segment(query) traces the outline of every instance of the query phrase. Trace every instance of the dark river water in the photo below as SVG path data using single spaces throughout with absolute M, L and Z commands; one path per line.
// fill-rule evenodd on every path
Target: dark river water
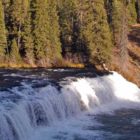
M 140 92 L 139 88 L 125 80 L 125 79 L 115 72 L 106 73 L 98 72 L 93 69 L 44 69 L 0 69 L 0 136 L 0 140 L 140 140 Z

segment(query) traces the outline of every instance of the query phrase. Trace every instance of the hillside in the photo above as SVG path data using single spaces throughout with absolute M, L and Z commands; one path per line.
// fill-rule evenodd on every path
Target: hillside
M 114 49 L 114 54 L 116 54 L 112 56 L 113 58 L 113 60 L 112 69 L 117 71 L 124 75 L 127 79 L 135 83 L 140 87 L 140 24 L 136 24 L 132 26 L 131 27 L 128 35 L 129 41 L 127 49 L 128 51 L 128 57 L 125 65 L 125 69 L 124 67 L 123 69 L 118 66 L 122 65 L 120 63 L 118 52 Z

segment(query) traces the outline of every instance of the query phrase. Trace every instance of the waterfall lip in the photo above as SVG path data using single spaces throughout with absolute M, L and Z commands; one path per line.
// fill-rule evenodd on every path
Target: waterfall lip
M 46 79 L 49 80 L 51 79 L 57 82 L 61 82 L 62 81 L 66 78 L 72 76 L 78 78 L 83 77 L 97 77 L 97 75 L 104 76 L 102 75 L 106 74 L 98 71 L 96 75 L 95 69 L 89 68 L 91 69 L 87 68 L 89 69 L 47 69 L 49 70 L 43 69 L 18 69 L 20 70 L 12 69 L 0 69 L 0 81 L 1 79 L 0 86 L 0 91 L 4 91 L 10 88 L 10 89 L 17 86 L 21 86 L 22 81 L 23 82 L 30 83 L 28 82 L 34 83 L 34 86 L 39 80 L 39 82 Z M 108 76 L 109 73 L 106 73 Z
M 90 78 L 85 76 L 83 77 L 75 77 L 74 76 L 70 77 L 63 78 L 62 80 L 58 82 L 53 80 L 54 79 L 43 79 L 42 81 L 38 80 L 35 81 L 29 84 L 29 82 L 24 82 L 24 81 L 20 83 L 22 85 L 15 87 L 14 86 L 11 90 L 10 88 L 5 91 L 6 93 L 7 91 L 7 97 L 5 96 L 3 96 L 3 99 L 1 97 L 0 101 L 1 100 L 7 99 L 5 98 L 15 98 L 17 95 L 17 100 L 24 99 L 28 100 L 28 95 L 30 99 L 37 95 L 36 93 L 42 88 L 50 86 L 54 87 L 61 93 L 62 88 L 66 87 L 70 85 L 75 86 L 77 89 L 76 84 L 79 86 L 79 90 L 81 90 L 82 91 L 78 91 L 81 92 L 87 87 L 83 87 L 86 83 L 88 87 L 87 89 L 89 89 L 93 91 L 93 95 L 98 96 L 95 94 L 102 94 L 99 92 L 103 92 L 104 89 L 104 87 L 102 87 L 103 89 L 102 91 L 101 88 L 97 88 L 93 87 L 98 85 L 95 84 L 100 84 L 100 87 L 103 86 L 103 85 L 99 83 L 103 81 L 106 85 L 109 84 L 111 92 L 114 92 L 114 96 L 115 96 L 121 99 L 126 99 L 126 101 L 129 97 L 130 101 L 139 102 L 140 98 L 140 97 L 138 97 L 136 92 L 140 92 L 137 86 L 127 81 L 121 76 L 115 72 L 113 72 L 113 75 L 109 75 L 101 77 L 98 76 L 94 78 Z M 134 91 L 135 93 L 133 94 L 127 94 L 131 97 L 125 96 L 124 96 L 123 92 L 126 90 L 120 90 L 124 88 L 123 87 L 123 86 L 125 82 L 126 87 L 129 88 L 129 91 L 136 90 Z M 115 81 L 121 88 L 119 89 L 118 87 L 114 86 L 114 83 L 113 79 L 115 76 L 117 80 Z M 121 84 L 118 84 L 121 80 L 119 79 L 123 79 Z M 3 92 L 3 95 L 4 95 L 4 91 L 2 92 L 0 92 L 0 96 Z M 83 85 L 81 84 L 80 86 L 80 82 L 83 83 L 81 82 L 85 83 Z M 92 81 L 98 81 L 96 82 L 92 84 Z M 129 84 L 132 88 L 127 87 Z M 99 100 L 97 104 L 101 104 L 99 102 Z M 113 87 L 110 86 L 112 83 Z M 22 92 L 25 92 L 23 95 Z M 84 88 L 82 90 L 80 88 Z M 82 95 L 82 99 L 83 101 L 83 97 Z M 91 72 L 88 73 L 91 74 Z M 133 97 L 133 101 L 132 99 Z M 96 100 L 98 100 L 97 98 Z M 88 106 L 87 104 L 86 106 Z

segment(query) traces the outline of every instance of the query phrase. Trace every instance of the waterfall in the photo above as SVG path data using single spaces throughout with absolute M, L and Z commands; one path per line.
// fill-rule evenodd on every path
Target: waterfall
M 27 140 L 31 133 L 36 129 L 42 127 L 46 127 L 50 126 L 57 121 L 60 121 L 80 114 L 85 111 L 94 111 L 101 110 L 102 106 L 107 106 L 106 109 L 107 111 L 109 107 L 112 109 L 116 109 L 122 107 L 128 107 L 128 104 L 132 105 L 136 104 L 136 105 L 140 103 L 140 89 L 135 85 L 125 80 L 122 76 L 115 72 L 111 75 L 93 78 L 76 78 L 76 80 L 66 80 L 59 83 L 61 87 L 60 89 L 51 84 L 43 87 L 36 88 L 31 86 L 24 83 L 22 87 L 17 87 L 10 89 L 7 91 L 1 91 L 0 94 L 0 140 Z

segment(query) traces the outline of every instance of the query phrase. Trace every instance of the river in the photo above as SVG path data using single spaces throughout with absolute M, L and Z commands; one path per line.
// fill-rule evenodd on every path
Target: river
M 20 69 L 16 70 L 10 69 L 0 69 L 0 140 L 140 140 L 140 89 L 134 84 L 129 82 L 116 72 L 104 73 L 100 73 L 96 72 L 92 69 L 47 69 Z

